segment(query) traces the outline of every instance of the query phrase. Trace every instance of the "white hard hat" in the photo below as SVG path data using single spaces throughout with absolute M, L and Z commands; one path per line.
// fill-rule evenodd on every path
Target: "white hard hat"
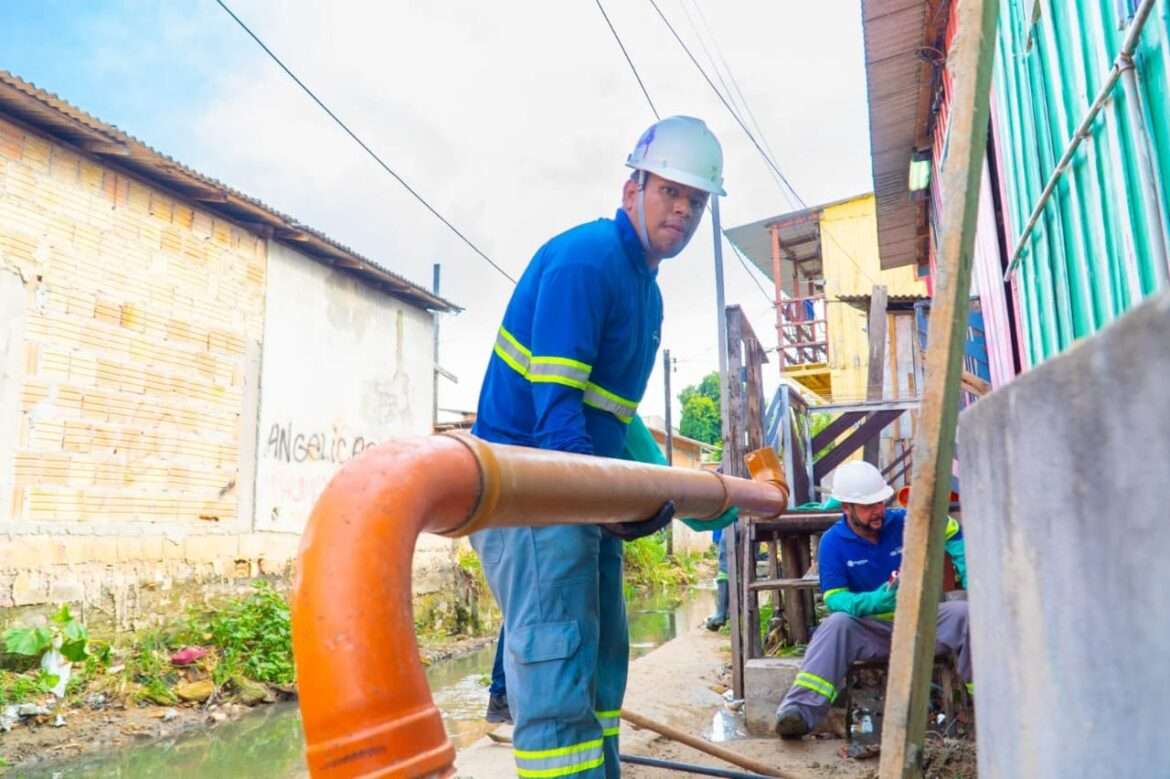
M 643 133 L 626 162 L 627 167 L 657 175 L 665 179 L 701 190 L 714 195 L 725 196 L 722 176 L 723 156 L 720 144 L 701 119 L 684 116 L 673 116 L 658 121 Z
M 885 481 L 879 470 L 870 463 L 863 461 L 852 461 L 839 466 L 834 473 L 830 492 L 831 496 L 842 503 L 849 503 L 867 505 L 887 501 L 895 491 Z

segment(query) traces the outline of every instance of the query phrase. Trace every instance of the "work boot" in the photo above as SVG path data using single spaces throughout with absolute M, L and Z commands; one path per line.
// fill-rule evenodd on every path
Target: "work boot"
M 485 715 L 485 719 L 488 723 L 505 724 L 512 724 L 513 720 L 506 694 L 499 693 L 490 695 L 487 709 Z
M 777 713 L 774 728 L 776 735 L 783 739 L 798 739 L 809 733 L 811 729 L 805 721 L 799 711 L 794 708 L 782 709 Z
M 709 617 L 705 622 L 705 626 L 709 631 L 716 632 L 720 630 L 728 621 L 728 614 L 729 592 L 727 580 L 721 580 L 717 582 L 717 605 L 716 614 Z

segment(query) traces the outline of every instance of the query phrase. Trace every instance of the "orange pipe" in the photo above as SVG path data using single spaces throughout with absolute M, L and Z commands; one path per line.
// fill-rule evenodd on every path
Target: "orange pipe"
M 313 510 L 301 543 L 292 602 L 292 632 L 308 764 L 313 777 L 447 777 L 453 773 L 454 753 L 426 683 L 414 635 L 410 580 L 415 541 L 423 531 L 455 537 L 491 527 L 620 522 L 651 516 L 666 500 L 674 500 L 679 516 L 716 517 L 733 505 L 762 516 L 775 516 L 786 508 L 788 493 L 772 458 L 757 482 L 700 471 L 486 443 L 464 433 L 390 442 L 373 448 L 346 464 L 326 487 Z

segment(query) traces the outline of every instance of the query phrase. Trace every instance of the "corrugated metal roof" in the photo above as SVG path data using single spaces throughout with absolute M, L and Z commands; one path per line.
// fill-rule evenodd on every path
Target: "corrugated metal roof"
M 289 245 L 318 261 L 354 274 L 391 295 L 426 309 L 450 312 L 460 311 L 460 307 L 372 261 L 324 234 L 217 180 L 204 175 L 159 152 L 114 126 L 103 122 L 53 94 L 43 90 L 7 71 L 0 69 L 0 114 L 8 115 L 27 126 L 101 159 L 103 164 L 131 172 L 188 200 L 198 202 L 201 208 L 228 218 L 245 229 Z
M 908 188 L 908 174 L 911 157 L 917 149 L 930 149 L 929 122 L 937 53 L 932 47 L 940 38 L 945 22 L 946 0 L 862 0 L 863 26 L 870 126 L 871 163 L 876 205 L 880 260 L 882 269 L 914 264 L 925 258 L 928 239 L 926 201 L 911 198 Z
M 924 300 L 930 300 L 930 297 L 924 294 L 896 294 L 887 296 L 887 310 L 905 310 L 913 308 L 914 303 Z M 854 295 L 838 295 L 837 299 L 850 305 L 865 311 L 869 310 L 871 294 L 856 294 Z

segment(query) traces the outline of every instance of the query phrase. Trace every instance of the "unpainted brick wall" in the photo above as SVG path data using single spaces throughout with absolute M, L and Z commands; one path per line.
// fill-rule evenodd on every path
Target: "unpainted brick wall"
M 0 121 L 0 250 L 5 265 L 18 269 L 26 285 L 24 380 L 14 461 L 14 490 L 8 501 L 8 523 L 62 523 L 171 524 L 188 527 L 236 521 L 244 342 L 260 338 L 267 244 L 261 238 L 13 125 Z

